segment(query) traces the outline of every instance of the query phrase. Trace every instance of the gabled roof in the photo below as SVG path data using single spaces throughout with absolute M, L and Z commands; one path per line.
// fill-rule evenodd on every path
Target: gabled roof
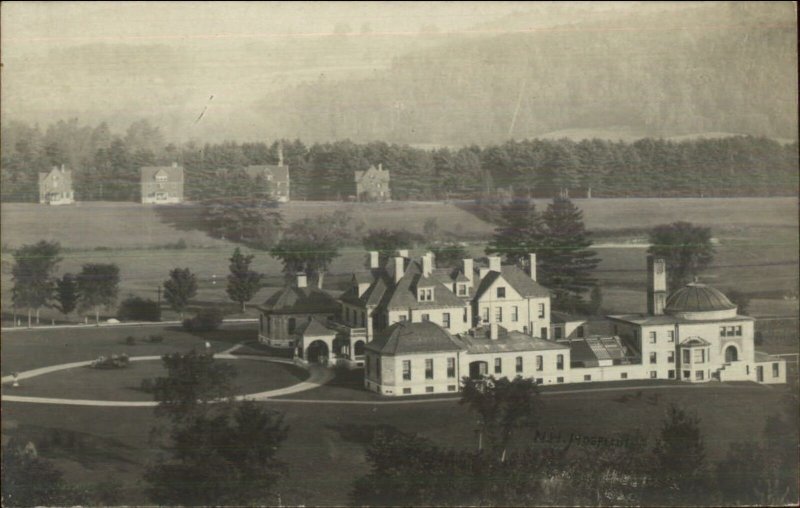
M 252 178 L 256 178 L 259 176 L 266 178 L 267 175 L 271 175 L 274 180 L 289 181 L 289 166 L 269 165 L 250 165 L 243 169 L 247 175 Z
M 684 341 L 680 343 L 680 346 L 697 347 L 705 347 L 711 344 L 703 338 L 697 336 L 693 336 L 688 338 Z
M 416 323 L 406 322 L 398 322 L 379 333 L 374 340 L 366 344 L 365 349 L 384 355 L 397 355 L 440 352 L 454 352 L 466 349 L 457 340 L 444 329 L 432 322 L 420 322 Z
M 38 175 L 39 184 L 50 178 L 55 174 L 61 176 L 66 180 L 72 181 L 71 180 L 72 173 L 71 170 L 61 169 L 57 167 L 53 167 L 50 171 L 44 172 L 39 172 Z
M 464 345 L 468 352 L 473 354 L 488 353 L 498 353 L 553 350 L 569 350 L 568 346 L 557 342 L 535 337 L 515 331 L 509 331 L 498 325 L 498 336 L 497 340 L 492 340 L 488 333 L 488 327 L 481 327 L 474 329 L 473 333 L 457 335 L 456 340 Z
M 183 177 L 184 171 L 182 166 L 146 166 L 140 168 L 141 178 L 141 182 L 148 182 L 153 181 L 158 173 L 163 171 L 167 176 L 169 181 L 182 181 Z
M 502 277 L 512 288 L 524 298 L 537 297 L 549 297 L 549 291 L 532 279 L 521 269 L 515 265 L 503 265 L 500 272 L 494 271 L 490 271 L 480 282 L 475 292 L 475 297 L 480 298 L 498 278 Z
M 295 334 L 300 336 L 309 337 L 314 337 L 336 335 L 336 330 L 331 328 L 323 321 L 316 317 L 313 317 L 297 327 Z
M 393 284 L 388 287 L 381 301 L 380 306 L 389 309 L 417 309 L 451 307 L 464 307 L 464 301 L 460 299 L 447 287 L 440 282 L 432 278 L 426 278 L 433 282 L 434 292 L 433 302 L 419 302 L 417 298 L 416 285 L 420 279 L 422 270 L 418 262 L 411 262 L 405 271 L 404 275 L 397 284 Z
M 373 165 L 365 171 L 354 171 L 354 179 L 356 182 L 360 182 L 365 179 L 371 177 L 377 178 L 383 181 L 387 181 L 390 179 L 389 170 L 379 169 Z
M 281 314 L 316 313 L 335 313 L 339 311 L 339 306 L 337 301 L 327 293 L 315 287 L 308 287 L 300 288 L 293 286 L 289 286 L 282 289 L 273 294 L 260 308 L 266 312 Z

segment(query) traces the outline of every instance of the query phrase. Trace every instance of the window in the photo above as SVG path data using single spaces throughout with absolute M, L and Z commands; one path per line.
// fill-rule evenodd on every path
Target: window
M 503 314 L 502 309 L 503 311 L 502 307 L 496 307 L 495 310 L 495 319 L 497 323 L 498 323 L 502 322 Z
M 422 314 L 421 317 L 421 321 L 426 322 L 430 320 L 430 315 L 428 314 Z
M 537 355 L 536 358 L 536 370 L 538 371 L 542 371 L 543 369 L 543 356 L 539 355 Z
M 584 326 L 578 326 L 577 329 L 577 337 L 579 338 L 583 338 L 584 336 Z
M 548 328 L 546 327 L 542 327 L 540 331 L 541 338 L 546 340 L 548 337 Z
M 545 304 L 540 303 L 539 305 L 538 303 L 538 317 L 540 318 L 544 318 L 545 316 Z
M 433 393 L 434 391 L 434 387 L 430 386 L 429 386 L 425 388 L 426 393 Z
M 683 379 L 689 380 L 691 376 L 691 372 L 688 370 L 684 370 L 683 373 Z
M 691 352 L 687 349 L 683 349 L 682 352 L 682 363 L 687 364 L 690 362 L 690 358 Z
M 504 287 L 498 287 L 496 291 L 496 294 L 497 298 L 505 298 L 506 294 L 506 288 Z
M 564 378 L 562 377 L 557 377 L 557 383 L 562 383 L 564 382 Z
M 583 380 L 586 381 L 591 381 L 591 375 L 587 374 L 583 376 Z
M 667 331 L 667 342 L 670 343 L 674 343 L 675 337 L 675 332 L 671 330 L 669 331 Z
M 429 301 L 433 301 L 433 288 L 422 288 L 418 290 L 418 301 L 422 302 Z
M 448 358 L 447 361 L 447 377 L 450 378 L 455 378 L 456 374 L 455 373 L 455 358 Z
M 627 372 L 623 372 L 620 374 L 620 378 L 623 379 L 627 379 L 628 377 L 628 376 Z
M 406 360 L 402 362 L 403 378 L 403 380 L 411 380 L 411 361 L 407 360 Z
M 675 377 L 675 370 L 669 370 L 668 373 L 668 378 L 670 379 L 674 379 Z
M 403 394 L 411 394 L 411 388 L 404 388 L 403 390 Z
M 495 358 L 494 363 L 494 374 L 498 374 L 502 373 L 502 359 L 500 358 Z
M 634 329 L 633 332 L 633 338 L 635 342 L 636 340 L 638 344 L 639 336 L 638 329 Z
M 543 379 L 541 378 L 536 378 L 535 381 L 536 384 L 539 385 L 543 384 Z
M 404 314 L 399 316 L 399 320 L 400 322 L 404 322 L 407 321 L 408 317 Z
M 649 331 L 649 343 L 652 344 L 656 344 L 657 335 L 655 331 L 651 331 L 650 333 Z
M 433 379 L 434 376 L 433 359 L 426 359 L 425 362 L 425 379 Z
M 287 332 L 290 334 L 294 333 L 296 326 L 296 322 L 295 318 L 289 318 L 288 321 L 287 328 Z
M 481 310 L 481 317 L 483 322 L 488 322 L 489 320 L 489 308 L 484 306 Z
M 517 357 L 516 358 L 516 364 L 515 369 L 517 373 L 522 373 L 523 371 L 523 357 L 519 356 Z
M 650 371 L 650 379 L 656 379 L 657 377 L 657 371 Z
M 563 337 L 563 329 L 560 327 L 554 327 L 554 337 L 556 340 L 564 338 Z
M 773 363 L 772 366 L 772 374 L 773 378 L 775 378 L 779 377 L 780 374 L 779 363 Z
M 696 380 L 703 380 L 704 378 L 704 371 L 702 370 L 697 370 L 695 374 Z
M 467 296 L 467 288 L 466 284 L 458 284 L 457 287 L 457 295 L 460 296 Z
M 725 337 L 726 335 L 726 327 L 724 326 L 720 326 L 720 336 Z
M 365 366 L 365 372 L 368 377 L 370 375 L 371 361 L 371 357 L 369 356 L 367 356 Z
M 556 364 L 557 370 L 563 370 L 564 366 L 564 357 L 562 354 L 558 354 L 560 355 L 557 355 L 557 360 Z
M 695 350 L 694 351 L 694 363 L 704 363 L 705 361 L 705 350 L 701 349 L 697 349 Z
M 669 351 L 667 354 L 667 363 L 675 363 L 675 355 L 674 351 Z
M 361 327 L 365 327 L 366 325 L 366 317 L 364 312 L 361 312 L 361 319 L 360 321 Z
M 376 377 L 379 383 L 381 380 L 382 375 L 381 366 L 381 361 L 380 357 L 376 357 Z
M 449 393 L 450 392 L 455 392 L 456 390 L 456 386 L 454 385 L 448 385 L 447 389 Z
M 518 320 L 518 308 L 517 306 L 513 306 L 511 310 L 511 321 L 513 322 L 517 322 Z
M 347 307 L 345 309 L 345 316 L 346 322 L 350 323 L 350 309 L 351 308 Z
M 742 326 L 736 326 L 735 329 L 735 335 L 738 336 L 742 336 Z
M 465 307 L 463 311 L 463 322 L 466 323 L 468 322 L 468 309 Z
M 650 364 L 654 364 L 657 363 L 657 353 L 653 352 L 652 351 L 649 355 L 649 362 Z
M 450 318 L 450 313 L 443 313 L 443 327 L 446 328 L 450 328 L 451 323 Z

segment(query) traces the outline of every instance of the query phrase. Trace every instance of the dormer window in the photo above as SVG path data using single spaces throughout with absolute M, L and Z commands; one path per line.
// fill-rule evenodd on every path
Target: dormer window
M 458 284 L 457 287 L 457 295 L 460 296 L 467 296 L 467 289 L 466 284 Z
M 505 298 L 506 296 L 506 288 L 504 287 L 498 287 L 496 291 L 497 295 L 497 298 Z
M 418 291 L 418 301 L 423 302 L 429 301 L 433 301 L 433 288 L 420 288 Z
M 156 175 L 155 180 L 158 182 L 166 182 L 168 179 L 167 175 L 162 173 L 163 174 L 160 174 Z

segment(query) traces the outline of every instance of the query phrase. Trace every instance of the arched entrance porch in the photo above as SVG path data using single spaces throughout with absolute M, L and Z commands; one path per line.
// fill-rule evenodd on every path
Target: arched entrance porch
M 308 345 L 305 350 L 307 361 L 322 364 L 327 364 L 327 361 L 330 355 L 329 347 L 323 340 L 315 340 Z
M 725 363 L 729 363 L 738 361 L 738 350 L 736 346 L 730 345 L 725 348 Z

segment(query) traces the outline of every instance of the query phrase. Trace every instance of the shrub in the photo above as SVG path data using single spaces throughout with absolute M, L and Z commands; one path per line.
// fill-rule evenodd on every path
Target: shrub
M 125 342 L 127 345 L 135 345 L 136 341 L 135 337 L 131 336 L 127 336 L 129 337 L 126 337 Z
M 221 311 L 216 308 L 210 308 L 199 311 L 193 318 L 184 320 L 183 325 L 185 329 L 189 331 L 200 332 L 217 330 L 221 324 L 223 317 Z
M 148 341 L 152 343 L 160 343 L 164 340 L 162 335 L 151 335 L 148 337 Z
M 120 355 L 112 354 L 109 358 L 102 355 L 92 362 L 91 367 L 98 369 L 119 369 L 129 367 L 129 357 L 125 354 Z
M 161 317 L 161 309 L 157 302 L 150 299 L 146 299 L 131 295 L 121 303 L 117 314 L 119 319 L 123 320 L 144 321 L 160 321 Z

